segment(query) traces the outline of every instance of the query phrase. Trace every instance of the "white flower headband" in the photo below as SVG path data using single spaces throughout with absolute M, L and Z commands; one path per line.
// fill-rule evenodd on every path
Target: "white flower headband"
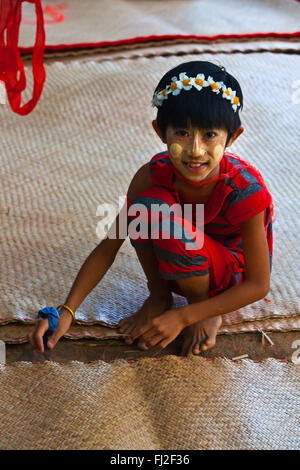
M 212 91 L 218 94 L 221 92 L 223 92 L 221 97 L 231 101 L 232 107 L 235 113 L 239 105 L 240 107 L 240 100 L 236 95 L 236 91 L 234 91 L 229 87 L 228 87 L 222 82 L 215 82 L 213 78 L 210 75 L 206 80 L 204 74 L 199 74 L 195 77 L 188 77 L 185 72 L 179 75 L 179 81 L 176 76 L 172 78 L 171 84 L 166 86 L 166 88 L 158 92 L 154 93 L 152 101 L 152 105 L 157 107 L 162 106 L 164 100 L 168 99 L 168 94 L 176 95 L 180 94 L 182 90 L 191 90 L 194 86 L 199 92 L 203 88 L 211 86 L 210 87 Z

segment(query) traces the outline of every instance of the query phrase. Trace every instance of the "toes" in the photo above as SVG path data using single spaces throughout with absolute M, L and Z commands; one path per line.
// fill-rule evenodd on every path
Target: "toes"
M 183 345 L 182 351 L 182 355 L 184 356 L 188 356 L 191 354 L 199 354 L 200 352 L 198 344 L 195 342 L 190 342 L 190 341 Z
M 191 354 L 197 355 L 201 352 L 200 347 L 203 342 L 206 338 L 205 336 L 201 336 L 203 335 L 199 331 L 196 337 L 189 337 L 183 342 L 182 353 L 183 356 L 187 356 Z
M 192 352 L 195 356 L 196 355 L 200 354 L 200 349 L 198 345 L 197 346 L 193 348 Z
M 202 345 L 205 344 L 205 343 L 208 338 L 206 334 L 202 331 L 200 331 L 198 335 L 197 340 L 194 342 L 192 352 L 195 355 L 199 355 L 202 350 Z
M 201 339 L 197 339 L 199 340 L 194 344 L 193 349 L 193 354 L 198 356 L 203 349 L 202 348 L 205 343 L 207 339 L 207 336 L 202 334 L 201 335 Z
M 182 356 L 187 356 L 191 353 L 192 347 L 191 342 L 189 341 L 185 341 L 183 344 L 181 352 Z
M 216 343 L 215 339 L 207 339 L 201 347 L 202 352 L 203 351 L 207 351 L 205 350 L 209 349 L 216 345 L 214 344 Z

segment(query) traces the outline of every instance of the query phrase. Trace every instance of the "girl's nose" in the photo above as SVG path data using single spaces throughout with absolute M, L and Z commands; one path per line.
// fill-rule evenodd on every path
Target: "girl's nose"
M 203 156 L 206 152 L 206 150 L 199 134 L 197 133 L 196 133 L 193 138 L 192 147 L 192 155 L 196 157 L 201 156 Z

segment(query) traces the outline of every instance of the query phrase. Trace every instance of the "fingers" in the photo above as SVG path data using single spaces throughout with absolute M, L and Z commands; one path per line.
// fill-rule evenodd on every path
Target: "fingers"
M 31 345 L 34 350 L 38 350 L 40 353 L 44 353 L 43 336 L 48 329 L 49 326 L 48 319 L 40 319 L 38 324 L 35 329 L 29 333 L 27 337 Z
M 139 342 L 137 346 L 138 346 L 138 348 L 145 351 L 149 349 L 146 343 L 144 342 Z
M 159 346 L 158 349 L 163 349 L 167 345 L 177 336 L 181 329 L 181 327 L 175 323 L 175 325 L 168 321 L 163 321 L 161 316 L 153 319 L 149 321 L 143 325 L 134 325 L 134 323 L 124 326 L 120 331 L 125 332 L 131 336 L 124 341 L 128 344 L 132 344 L 138 338 L 138 348 L 145 350 L 154 346 Z
M 133 342 L 135 340 L 138 338 L 142 338 L 144 340 L 149 339 L 153 333 L 151 326 L 149 330 L 149 325 L 146 325 L 141 327 L 135 328 L 129 333 Z
M 170 344 L 172 340 L 168 339 L 166 339 L 162 341 L 158 344 L 157 344 L 156 348 L 157 346 L 157 349 L 161 350 L 165 348 Z
M 38 324 L 34 330 L 29 333 L 27 337 L 33 349 L 33 350 L 37 350 L 41 353 L 44 353 L 43 337 L 49 327 L 48 319 L 40 319 Z M 60 338 L 67 332 L 70 327 L 72 322 L 72 318 L 69 312 L 63 311 L 60 316 L 58 322 L 58 329 L 48 338 L 47 346 L 49 349 L 53 349 Z
M 162 336 L 161 335 L 158 335 L 154 336 L 150 339 L 146 341 L 143 336 L 139 338 L 138 346 L 140 349 L 147 350 L 152 347 L 156 346 L 162 340 Z
M 131 339 L 131 334 L 135 327 L 134 322 L 133 322 L 129 320 L 127 322 L 123 322 L 122 325 L 119 326 L 120 331 L 123 335 L 128 335 L 127 337 L 125 336 L 125 338 L 124 339 L 127 344 L 132 344 L 133 342 L 132 337 Z

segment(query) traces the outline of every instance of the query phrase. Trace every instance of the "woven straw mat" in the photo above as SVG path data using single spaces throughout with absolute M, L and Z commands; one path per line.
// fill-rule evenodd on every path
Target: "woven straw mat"
M 0 323 L 5 324 L 12 322 L 33 323 L 39 308 L 63 303 L 84 260 L 100 241 L 97 232 L 100 220 L 97 209 L 100 204 L 109 203 L 118 211 L 119 196 L 124 196 L 135 171 L 156 153 L 165 149 L 150 126 L 155 113 L 150 103 L 153 90 L 162 74 L 180 62 L 199 59 L 213 61 L 224 66 L 238 78 L 243 90 L 245 107 L 240 116 L 246 131 L 230 149 L 257 167 L 261 172 L 273 196 L 276 220 L 274 227 L 274 256 L 271 289 L 268 298 L 226 315 L 220 333 L 253 331 L 258 327 L 275 331 L 300 330 L 299 314 L 299 198 L 298 193 L 299 165 L 297 136 L 300 108 L 294 95 L 297 90 L 293 87 L 299 77 L 300 57 L 281 54 L 253 54 L 218 55 L 202 54 L 198 56 L 141 58 L 135 60 L 68 62 L 54 62 L 46 67 L 47 79 L 41 99 L 33 112 L 24 118 L 14 114 L 8 105 L 0 105 L 2 131 L 0 159 L 0 177 L 1 183 L 0 204 L 1 244 Z M 76 312 L 77 322 L 86 325 L 98 324 L 115 325 L 123 317 L 135 312 L 143 303 L 148 294 L 145 278 L 133 248 L 127 239 L 119 252 L 113 265 L 101 282 L 83 302 Z M 27 66 L 28 88 L 23 99 L 27 101 L 31 95 L 32 82 L 29 66 Z M 175 307 L 186 303 L 184 298 L 175 295 Z
M 298 414 L 299 408 L 299 395 L 297 385 L 299 381 L 299 369 L 294 363 L 283 363 L 270 358 L 259 364 L 246 360 L 235 363 L 221 357 L 210 361 L 200 357 L 193 357 L 183 360 L 174 356 L 167 356 L 160 360 L 145 358 L 129 363 L 123 360 L 117 360 L 110 364 L 100 361 L 87 364 L 75 361 L 64 365 L 48 361 L 42 364 L 19 362 L 8 367 L 0 366 L 1 400 L 0 449 L 48 449 L 52 450 L 69 449 L 162 449 L 215 449 L 219 450 L 266 449 L 299 449 L 300 433 Z
M 160 1 L 138 0 L 89 0 L 70 0 L 66 5 L 66 9 L 58 9 L 56 0 L 48 0 L 43 2 L 45 23 L 46 45 L 64 45 L 88 43 L 97 43 L 107 41 L 116 41 L 138 37 L 170 35 L 188 35 L 207 36 L 274 32 L 279 33 L 293 33 L 299 30 L 299 16 L 300 6 L 293 0 L 245 0 L 241 2 L 234 0 L 227 0 L 224 8 L 224 0 L 214 0 L 212 8 L 211 0 L 174 0 Z M 35 21 L 36 17 L 34 5 L 24 1 L 22 5 L 23 13 L 19 39 L 19 45 L 23 47 L 32 47 L 35 41 Z M 54 17 L 47 13 L 46 5 L 55 8 L 56 12 L 64 15 L 64 20 L 60 22 L 54 22 Z

